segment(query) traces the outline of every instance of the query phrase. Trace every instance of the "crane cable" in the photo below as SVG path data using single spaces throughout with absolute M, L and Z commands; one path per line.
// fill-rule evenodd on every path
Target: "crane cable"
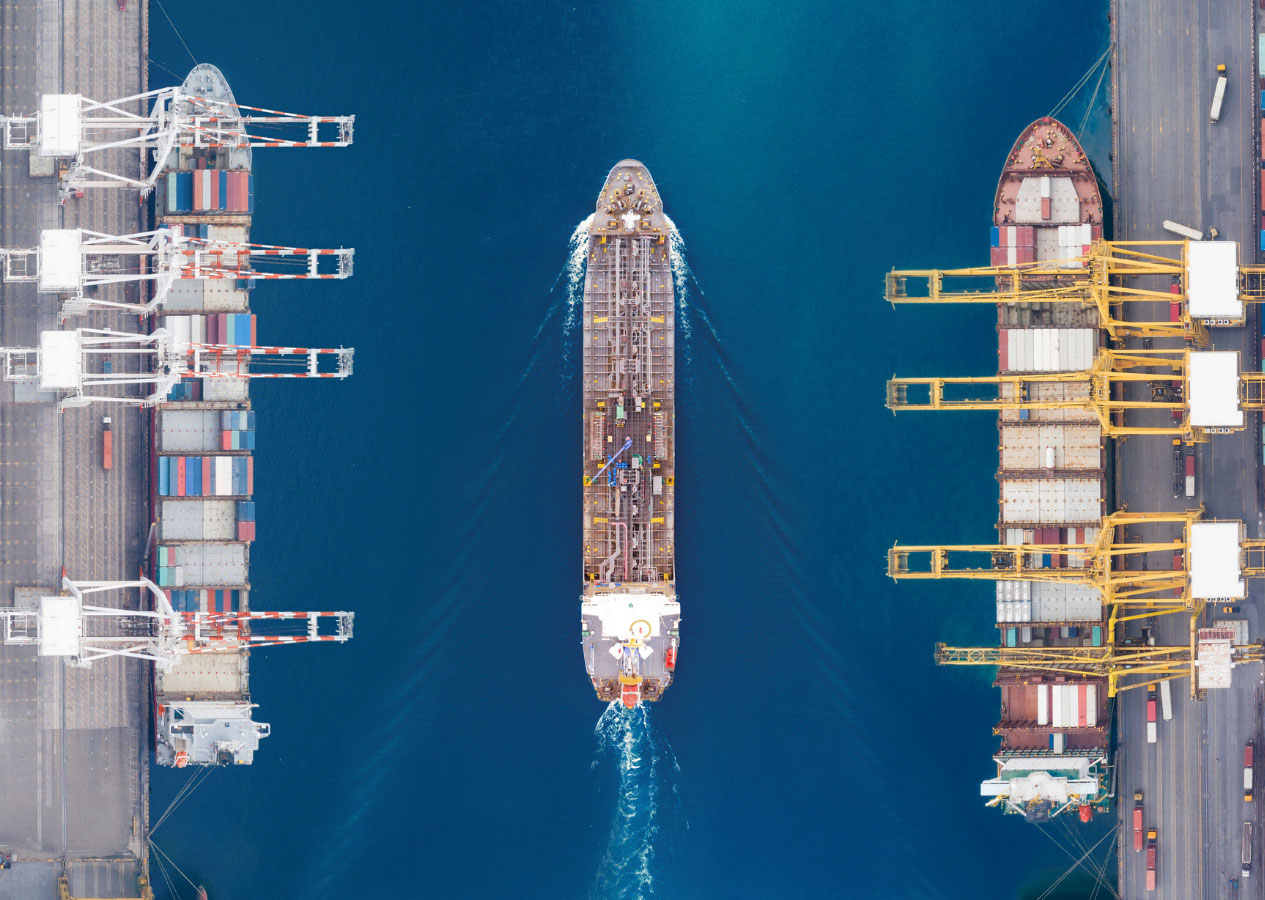
M 1096 101 L 1103 80 L 1108 69 L 1108 66 L 1103 66 L 1088 105 L 1076 131 L 1075 136 L 1080 140 Z

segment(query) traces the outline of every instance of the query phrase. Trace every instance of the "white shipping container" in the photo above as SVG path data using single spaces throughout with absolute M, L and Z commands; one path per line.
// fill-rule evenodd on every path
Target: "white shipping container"
M 1075 727 L 1079 726 L 1080 722 L 1079 699 L 1079 686 L 1075 685 L 1069 685 L 1067 690 L 1068 696 L 1069 709 L 1067 718 L 1070 726 Z
M 1049 176 L 1042 176 L 1040 180 L 1039 190 L 1041 199 L 1049 199 L 1051 196 L 1051 180 Z
M 1055 728 L 1063 727 L 1064 724 L 1062 699 L 1062 686 L 1054 684 L 1051 688 L 1051 726 Z
M 1173 718 L 1172 707 L 1172 702 L 1171 681 L 1165 680 L 1160 682 L 1160 693 L 1162 716 L 1165 721 L 1169 721 Z
M 215 456 L 214 460 L 215 470 L 215 496 L 232 496 L 232 456 Z
M 1005 241 L 1004 246 L 1011 247 L 1015 247 L 1017 244 L 1017 226 L 1012 225 L 1004 227 L 1005 235 Z
M 1051 736 L 1052 747 L 1051 748 L 1056 755 L 1060 755 L 1064 752 L 1066 739 L 1064 734 L 1060 733 L 1056 733 Z
M 1049 724 L 1049 685 L 1039 684 L 1037 687 L 1037 725 L 1045 725 Z
M 1032 638 L 1032 628 L 1029 626 L 1024 626 L 1021 630 L 1021 637 L 1022 643 L 1027 644 L 1031 642 Z
M 1157 737 L 1156 727 L 1157 727 L 1155 722 L 1147 722 L 1147 742 L 1152 744 L 1156 743 Z
M 1007 252 L 1007 266 L 1013 266 L 1017 265 L 1017 246 L 1011 245 L 1006 248 Z
M 206 321 L 205 316 L 200 315 L 192 316 L 192 340 L 196 343 L 206 343 Z
M 1091 684 L 1086 686 L 1086 725 L 1092 727 L 1097 727 L 1097 686 Z

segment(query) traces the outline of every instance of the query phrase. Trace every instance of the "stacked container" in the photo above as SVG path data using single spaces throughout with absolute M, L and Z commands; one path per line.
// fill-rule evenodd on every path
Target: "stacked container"
M 253 493 L 253 456 L 160 456 L 158 471 L 160 497 L 250 497 Z

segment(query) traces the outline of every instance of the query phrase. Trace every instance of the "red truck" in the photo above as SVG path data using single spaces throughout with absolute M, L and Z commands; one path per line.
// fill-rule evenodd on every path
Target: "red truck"
M 111 421 L 110 417 L 103 417 L 103 469 L 109 471 L 112 467 L 112 436 Z
M 1156 868 L 1157 846 L 1157 833 L 1155 829 L 1151 829 L 1147 833 L 1146 868 L 1146 891 L 1154 891 L 1156 888 Z
M 1170 321 L 1175 323 L 1181 321 L 1181 304 L 1179 300 L 1170 301 Z M 1178 276 L 1173 276 L 1170 286 L 1170 293 L 1179 295 L 1181 292 L 1180 282 Z
M 1150 684 L 1147 689 L 1148 693 L 1147 706 L 1147 743 L 1156 743 L 1157 739 L 1157 711 L 1156 688 L 1155 684 Z
M 1244 797 L 1245 802 L 1251 802 L 1253 799 L 1253 770 L 1254 742 L 1249 740 L 1245 746 L 1244 755 L 1244 770 L 1243 775 Z
M 1135 852 L 1141 851 L 1143 847 L 1143 794 L 1141 790 L 1137 790 L 1134 795 L 1135 805 L 1133 811 L 1133 840 Z

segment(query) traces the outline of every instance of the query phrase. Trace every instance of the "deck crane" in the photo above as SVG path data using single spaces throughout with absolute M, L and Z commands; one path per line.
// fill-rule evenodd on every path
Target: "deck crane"
M 64 199 L 91 187 L 135 188 L 147 197 L 176 154 L 208 148 L 235 150 L 269 147 L 347 147 L 353 142 L 355 116 L 317 116 L 239 105 L 228 99 L 199 95 L 177 85 L 109 101 L 96 101 L 77 94 L 48 94 L 41 96 L 37 113 L 2 117 L 5 149 L 27 149 L 34 156 L 61 163 L 61 192 Z M 101 159 L 110 150 L 135 150 L 142 156 L 140 171 L 129 165 L 130 172 L 106 170 Z M 211 66 L 199 66 L 189 77 L 195 80 L 199 69 L 214 71 L 222 83 L 222 76 Z M 146 167 L 148 152 L 153 151 L 153 165 Z
M 1106 436 L 1153 435 L 1178 436 L 1188 442 L 1207 441 L 1211 435 L 1243 430 L 1246 410 L 1265 410 L 1265 372 L 1240 371 L 1238 351 L 1193 351 L 1185 349 L 1100 350 L 1090 370 L 1031 374 L 1004 373 L 992 376 L 951 378 L 892 378 L 887 385 L 887 407 L 892 410 L 959 410 L 1018 411 L 1022 414 L 1047 410 L 1080 410 L 1097 422 Z M 1149 426 L 1126 424 L 1124 417 L 1128 412 L 1167 411 L 1180 410 L 1180 419 Z M 1132 385 L 1147 389 L 1142 398 L 1130 395 Z M 1169 388 L 1174 385 L 1177 397 L 1170 395 Z
M 1096 242 L 1082 256 L 1014 265 L 941 270 L 931 269 L 893 270 L 886 275 L 885 298 L 893 304 L 1073 304 L 1096 309 L 1099 326 L 1115 340 L 1128 336 L 1180 338 L 1203 348 L 1209 344 L 1207 326 L 1244 324 L 1244 303 L 1265 301 L 1265 267 L 1239 266 L 1237 243 L 1228 241 Z M 1164 303 L 1172 309 L 1169 321 L 1147 321 L 1124 317 L 1126 304 Z M 1151 276 L 1169 279 L 1164 289 L 1139 285 L 1134 279 Z M 1177 258 L 1160 254 L 1176 250 Z
M 166 400 L 172 388 L 182 380 L 213 380 L 299 378 L 348 378 L 353 372 L 354 349 L 216 344 L 178 339 L 165 328 L 146 334 L 83 328 L 70 331 L 44 331 L 37 348 L 0 348 L 5 381 L 34 384 L 39 391 L 62 395 L 61 409 L 101 402 L 151 407 Z M 127 393 L 135 385 L 152 391 L 146 396 Z
M 589 487 L 604 472 L 613 464 L 615 463 L 622 454 L 631 448 L 633 442 L 631 437 L 628 437 L 618 451 L 608 459 L 606 463 L 593 475 L 586 478 L 585 485 Z
M 85 313 L 91 308 L 127 310 L 143 314 L 151 313 L 164 304 L 173 285 L 182 279 L 253 281 L 257 280 L 344 279 L 353 275 L 353 248 L 322 249 L 298 248 L 189 237 L 165 226 L 155 231 L 118 236 L 80 229 L 50 229 L 42 231 L 37 249 L 0 249 L 3 260 L 3 280 L 8 283 L 35 283 L 39 292 L 64 296 L 60 317 Z M 151 299 L 132 303 L 105 299 L 95 292 L 110 285 L 152 284 Z

